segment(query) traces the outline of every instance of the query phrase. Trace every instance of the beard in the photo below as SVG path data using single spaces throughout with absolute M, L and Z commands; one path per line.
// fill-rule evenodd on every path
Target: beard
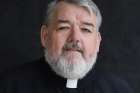
M 48 51 L 47 50 L 46 48 L 45 50 L 45 59 L 47 63 L 48 61 L 48 63 L 54 72 L 58 75 L 64 78 L 71 79 L 82 79 L 93 67 L 96 62 L 97 54 L 88 58 L 88 60 L 84 60 L 86 59 L 81 55 L 83 54 L 78 53 L 80 54 L 74 53 L 64 53 L 58 57 L 49 55 Z

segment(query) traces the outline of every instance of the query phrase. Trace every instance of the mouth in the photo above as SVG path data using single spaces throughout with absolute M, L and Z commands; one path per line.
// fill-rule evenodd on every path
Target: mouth
M 82 50 L 78 50 L 73 48 L 68 48 L 70 49 L 63 49 L 67 52 L 78 52 L 82 54 L 83 53 Z

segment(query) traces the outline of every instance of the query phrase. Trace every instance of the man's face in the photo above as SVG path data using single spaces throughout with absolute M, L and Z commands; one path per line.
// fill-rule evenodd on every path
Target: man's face
M 69 4 L 64 2 L 60 2 L 57 6 L 57 8 L 55 12 L 51 21 L 47 27 L 46 26 L 42 26 L 41 36 L 42 44 L 46 49 L 47 47 L 47 56 L 49 56 L 48 60 L 46 61 L 52 61 L 51 64 L 59 64 L 59 61 L 63 61 L 61 60 L 62 58 L 64 62 L 65 60 L 65 65 L 68 64 L 74 65 L 76 64 L 77 66 L 81 64 L 82 64 L 82 60 L 83 60 L 83 64 L 90 64 L 90 61 L 93 65 L 93 62 L 91 62 L 91 59 L 96 56 L 99 49 L 100 42 L 101 38 L 99 33 L 100 32 L 96 31 L 96 15 L 94 14 L 90 14 L 85 8 L 78 6 L 72 5 L 74 4 Z M 71 70 L 74 68 L 73 66 L 72 68 L 71 66 Z M 80 66 L 79 71 L 81 68 Z M 75 68 L 79 68 L 77 67 L 75 67 Z M 59 69 L 60 68 L 56 69 L 59 70 Z M 82 70 L 85 71 L 85 69 Z

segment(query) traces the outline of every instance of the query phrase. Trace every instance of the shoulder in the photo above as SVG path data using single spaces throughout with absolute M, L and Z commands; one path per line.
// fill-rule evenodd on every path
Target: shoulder
M 124 78 L 122 76 L 116 75 L 112 73 L 104 73 L 106 72 L 98 74 L 97 75 L 97 81 L 96 81 L 98 85 L 99 85 L 102 90 L 106 90 L 113 91 L 108 93 L 134 93 L 133 90 L 132 85 L 131 87 L 131 83 L 130 85 L 129 82 Z M 114 91 L 116 92 L 113 92 Z
M 36 79 L 39 75 L 40 74 L 41 74 L 43 70 L 47 63 L 46 64 L 43 58 L 40 58 L 40 59 L 30 62 L 20 65 L 13 67 L 8 69 L 3 72 L 2 71 L 1 78 L 2 79 L 29 79 L 29 78 L 33 79 L 33 76 L 35 78 L 36 76 Z

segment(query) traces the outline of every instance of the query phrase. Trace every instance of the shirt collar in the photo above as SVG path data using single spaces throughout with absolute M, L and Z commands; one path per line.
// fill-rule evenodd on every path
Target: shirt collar
M 40 62 L 43 62 L 43 66 L 44 64 L 43 68 L 45 72 L 44 74 L 45 74 L 46 79 L 48 79 L 47 82 L 48 80 L 51 84 L 51 82 L 56 85 L 53 86 L 60 87 L 66 87 L 66 85 L 67 79 L 62 77 L 58 75 L 53 71 L 52 70 L 50 66 L 49 66 L 45 60 L 45 58 L 44 58 L 40 60 L 42 61 Z M 93 83 L 95 79 L 96 75 L 95 76 L 95 71 L 94 66 L 87 74 L 86 76 L 81 79 L 78 80 L 77 88 L 83 88 L 89 85 L 91 84 L 89 83 Z

